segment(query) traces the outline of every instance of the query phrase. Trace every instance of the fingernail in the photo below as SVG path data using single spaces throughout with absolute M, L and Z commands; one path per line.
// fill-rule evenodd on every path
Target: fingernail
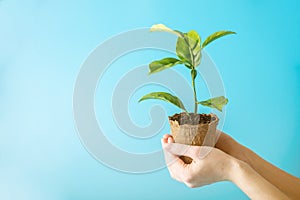
M 168 143 L 172 143 L 172 138 L 170 136 L 168 139 Z

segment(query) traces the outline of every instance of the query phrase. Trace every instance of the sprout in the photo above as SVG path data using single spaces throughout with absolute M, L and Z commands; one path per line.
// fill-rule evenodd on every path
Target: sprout
M 219 31 L 212 34 L 205 39 L 203 43 L 201 43 L 201 38 L 199 34 L 194 30 L 184 33 L 177 30 L 173 30 L 162 24 L 157 24 L 150 27 L 150 32 L 159 31 L 168 32 L 174 34 L 178 36 L 176 47 L 176 53 L 178 58 L 163 58 L 163 59 L 154 61 L 149 64 L 149 74 L 153 74 L 180 64 L 184 65 L 186 67 L 190 70 L 191 74 L 191 84 L 193 89 L 194 97 L 194 114 L 198 113 L 198 104 L 205 106 L 213 108 L 222 111 L 223 106 L 224 106 L 228 103 L 228 99 L 223 96 L 216 97 L 203 101 L 198 101 L 197 96 L 195 81 L 198 73 L 196 68 L 201 64 L 202 51 L 206 46 L 215 40 L 224 36 L 237 33 L 230 31 Z M 176 106 L 183 110 L 184 112 L 188 113 L 188 112 L 182 102 L 179 98 L 169 93 L 165 92 L 153 92 L 143 96 L 139 101 L 140 102 L 149 99 L 157 99 L 165 101 L 171 103 Z

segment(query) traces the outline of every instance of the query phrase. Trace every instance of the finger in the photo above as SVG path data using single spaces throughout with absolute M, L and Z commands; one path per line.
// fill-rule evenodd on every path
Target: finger
M 168 134 L 166 134 L 162 137 L 165 138 L 172 137 L 172 135 Z
M 174 143 L 174 139 L 171 137 L 167 137 L 169 138 L 162 138 L 161 141 L 162 147 L 165 148 L 166 144 L 173 143 Z
M 174 138 L 169 134 L 165 134 L 163 137 L 163 139 L 164 143 L 168 143 L 168 138 Z
M 166 137 L 167 138 L 163 137 L 161 140 L 163 145 L 163 143 L 165 143 L 169 142 L 167 140 L 169 139 Z
M 161 139 L 162 147 L 165 158 L 166 164 L 169 165 L 174 162 L 175 162 L 178 157 L 177 155 L 172 154 L 169 152 L 165 150 L 165 147 L 169 144 L 167 140 L 167 142 L 165 142 L 165 139 Z
M 204 159 L 213 149 L 213 147 L 199 146 L 193 146 L 181 144 L 175 143 L 169 143 L 164 145 L 165 150 L 172 154 L 179 156 L 181 156 L 181 155 L 190 157 L 193 159 Z
M 163 139 L 162 138 L 163 149 L 165 160 L 167 167 L 172 178 L 178 181 L 182 182 L 182 180 L 181 176 L 185 170 L 185 163 L 176 155 L 172 154 L 164 149 L 164 148 L 167 143 L 163 143 Z
M 179 156 L 183 156 L 181 155 L 192 157 L 192 158 L 195 157 L 196 152 L 198 152 L 198 147 L 194 146 L 187 145 L 183 144 L 175 143 L 168 143 L 164 145 L 165 150 L 172 154 Z
M 169 137 L 167 142 L 170 143 L 175 143 L 174 139 L 172 138 L 174 137 Z
M 166 164 L 171 177 L 176 180 L 180 182 L 182 182 L 182 175 L 185 170 L 185 164 L 179 157 L 175 156 L 172 154 L 166 151 L 165 150 L 165 154 Z

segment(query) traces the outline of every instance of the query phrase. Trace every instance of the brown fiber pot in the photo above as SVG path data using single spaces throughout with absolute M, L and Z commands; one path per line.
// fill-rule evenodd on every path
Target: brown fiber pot
M 182 116 L 187 114 L 185 113 L 179 113 L 181 114 L 176 114 L 172 116 L 169 116 L 169 121 L 171 129 L 171 133 L 176 143 L 199 146 L 203 145 L 204 146 L 214 146 L 216 142 L 217 138 L 216 130 L 217 124 L 218 126 L 219 119 L 216 115 L 211 113 L 209 114 L 198 114 L 197 122 L 188 122 L 180 119 L 184 117 Z M 184 156 L 181 156 L 181 158 L 184 162 L 188 164 L 192 162 L 192 158 Z M 201 118 L 205 118 L 201 120 Z

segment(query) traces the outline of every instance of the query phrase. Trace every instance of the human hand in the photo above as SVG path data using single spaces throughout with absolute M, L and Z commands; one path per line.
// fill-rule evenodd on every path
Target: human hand
M 202 146 L 192 146 L 175 143 L 171 135 L 166 134 L 162 140 L 162 144 L 165 155 L 165 157 L 171 177 L 178 181 L 185 183 L 188 187 L 192 187 L 192 188 L 210 184 L 212 183 L 231 179 L 231 170 L 236 160 L 232 157 L 218 149 L 212 147 Z M 193 159 L 192 163 L 188 164 L 185 163 L 178 157 L 182 155 L 187 156 Z
M 190 187 L 198 187 L 220 181 L 229 180 L 235 184 L 251 199 L 272 199 L 276 200 L 287 199 L 299 199 L 299 190 L 295 189 L 299 184 L 299 179 L 283 171 L 267 162 L 249 150 L 238 143 L 229 136 L 222 132 L 218 142 L 215 146 L 219 148 L 203 146 L 192 146 L 174 143 L 174 141 L 171 135 L 165 135 L 162 140 L 162 144 L 166 161 L 171 177 L 185 184 Z M 192 163 L 188 164 L 185 163 L 178 157 L 182 155 L 187 156 L 193 159 Z M 248 159 L 254 163 L 243 162 L 243 159 Z M 220 149 L 224 150 L 225 152 L 221 151 Z M 242 154 L 247 153 L 246 156 Z M 237 152 L 243 150 L 243 152 Z M 240 160 L 235 158 L 240 158 Z

